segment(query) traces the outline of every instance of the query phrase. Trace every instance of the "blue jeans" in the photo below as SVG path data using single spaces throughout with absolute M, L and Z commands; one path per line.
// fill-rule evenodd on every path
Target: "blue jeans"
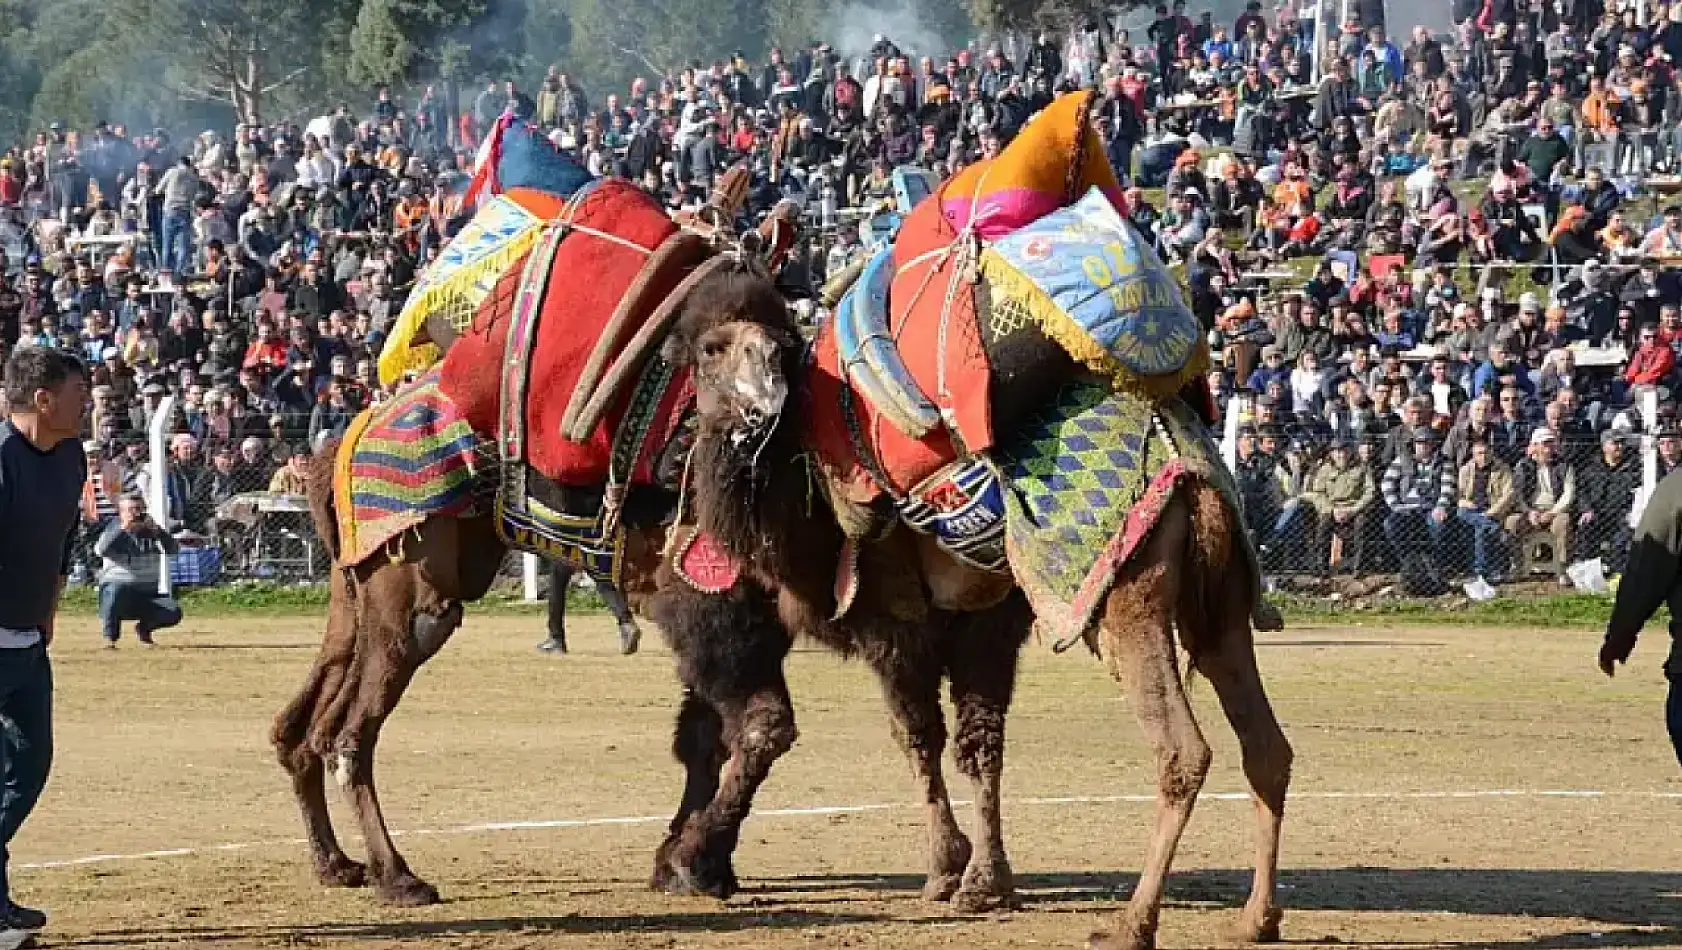
M 7 847 L 37 803 L 49 775 L 53 753 L 52 701 L 53 683 L 51 668 L 45 647 L 39 645 L 22 649 L 0 649 L 0 756 L 0 769 L 3 773 L 3 783 L 0 787 L 0 905 L 9 906 L 9 882 L 5 869 L 9 854 Z
M 1433 555 L 1438 553 L 1447 522 L 1438 522 L 1432 515 L 1432 509 L 1402 509 L 1390 513 L 1384 520 L 1382 526 L 1386 539 L 1398 556 L 1406 549 L 1428 546 Z
M 182 611 L 175 599 L 158 594 L 155 585 L 102 583 L 99 588 L 99 614 L 105 639 L 113 643 L 119 638 L 122 623 L 130 620 L 137 621 L 137 634 L 145 636 L 156 630 L 173 627 L 182 620 Z
M 1490 555 L 1493 551 L 1494 543 L 1498 543 L 1502 530 L 1500 524 L 1482 512 L 1465 509 L 1458 509 L 1455 516 L 1457 521 L 1470 527 L 1473 541 L 1473 574 L 1487 579 L 1490 575 L 1491 564 Z
M 192 217 L 189 211 L 170 211 L 164 213 L 162 223 L 162 237 L 163 259 L 160 267 L 178 275 L 182 273 L 190 266 L 192 259 Z
M 1304 519 L 1310 509 L 1300 501 L 1293 500 L 1284 505 L 1274 523 L 1271 538 L 1275 543 L 1307 542 L 1307 536 L 1303 530 Z

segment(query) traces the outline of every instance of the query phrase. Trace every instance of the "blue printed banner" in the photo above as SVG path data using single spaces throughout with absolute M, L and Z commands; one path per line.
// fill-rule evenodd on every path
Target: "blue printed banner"
M 1106 368 L 1146 378 L 1181 372 L 1191 360 L 1199 345 L 1199 323 L 1183 299 L 1176 280 L 1150 247 L 1096 187 L 1077 203 L 1048 215 L 994 242 L 983 268 L 1009 294 L 1019 290 L 1042 328 L 1078 358 L 1096 369 Z

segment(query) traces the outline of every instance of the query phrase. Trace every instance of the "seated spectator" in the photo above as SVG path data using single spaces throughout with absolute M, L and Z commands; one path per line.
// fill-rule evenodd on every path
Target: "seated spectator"
M 1389 512 L 1382 526 L 1387 540 L 1400 559 L 1413 552 L 1423 552 L 1431 561 L 1439 563 L 1446 525 L 1453 511 L 1457 475 L 1439 450 L 1440 436 L 1428 424 L 1413 428 L 1410 454 L 1399 454 L 1386 468 L 1381 484 L 1381 491 Z
M 1565 568 L 1569 561 L 1569 544 L 1576 490 L 1575 471 L 1557 454 L 1555 433 L 1546 428 L 1538 428 L 1531 435 L 1528 455 L 1514 468 L 1514 488 L 1517 509 L 1506 517 L 1506 528 L 1522 545 L 1528 536 L 1539 531 L 1551 532 L 1560 581 L 1565 583 Z
M 182 618 L 181 608 L 175 600 L 159 593 L 160 572 L 164 557 L 173 558 L 179 551 L 179 543 L 147 515 L 142 497 L 131 493 L 119 499 L 117 517 L 104 530 L 95 545 L 95 554 L 104 560 L 99 579 L 99 613 L 107 649 L 115 649 L 124 622 L 136 621 L 135 635 L 142 644 L 152 645 L 154 631 L 175 626 Z
M 1513 471 L 1493 453 L 1487 436 L 1473 436 L 1469 439 L 1470 457 L 1458 470 L 1456 520 L 1470 528 L 1473 542 L 1473 575 L 1492 583 L 1500 581 L 1495 559 L 1504 521 L 1515 506 Z
M 1669 346 L 1659 341 L 1658 325 L 1649 323 L 1641 327 L 1638 337 L 1638 348 L 1630 358 L 1623 376 L 1633 402 L 1647 389 L 1669 385 L 1676 363 L 1676 352 Z
M 1635 498 L 1642 486 L 1640 458 L 1626 450 L 1624 436 L 1613 429 L 1602 434 L 1600 454 L 1582 468 L 1577 503 L 1575 561 L 1600 557 L 1609 573 L 1620 573 L 1628 557 L 1631 534 L 1629 518 Z
M 1378 494 L 1371 471 L 1359 458 L 1350 438 L 1334 436 L 1327 457 L 1315 470 L 1305 499 L 1315 546 L 1315 563 L 1324 564 L 1327 574 L 1333 574 L 1346 565 L 1353 574 L 1360 574 L 1367 514 Z

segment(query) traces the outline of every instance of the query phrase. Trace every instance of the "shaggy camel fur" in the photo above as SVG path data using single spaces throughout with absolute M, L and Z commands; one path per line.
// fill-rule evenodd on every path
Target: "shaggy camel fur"
M 726 856 L 757 787 L 796 736 L 781 669 L 787 643 L 779 628 L 855 643 L 879 639 L 903 651 L 917 637 L 994 635 L 1017 643 L 1031 616 L 1018 593 L 978 613 L 963 610 L 986 603 L 981 583 L 944 584 L 953 563 L 923 544 L 882 549 L 864 574 L 858 602 L 842 624 L 832 624 L 834 564 L 841 538 L 797 432 L 796 413 L 782 414 L 801 369 L 789 327 L 769 311 L 737 307 L 687 314 L 667 340 L 667 359 L 695 367 L 701 420 L 692 465 L 696 521 L 742 566 L 748 579 L 727 597 L 701 598 L 678 585 L 662 584 L 653 609 L 698 680 L 732 684 L 724 693 L 696 690 L 680 723 L 679 753 L 690 767 L 690 786 L 656 870 L 656 880 L 723 895 L 734 886 Z M 1140 883 L 1112 933 L 1093 934 L 1090 946 L 1104 950 L 1154 947 L 1164 881 L 1210 762 L 1210 751 L 1194 719 L 1177 669 L 1174 627 L 1193 667 L 1210 681 L 1238 738 L 1258 811 L 1256 875 L 1235 936 L 1247 941 L 1277 941 L 1281 914 L 1275 904 L 1278 839 L 1293 754 L 1268 702 L 1255 661 L 1251 616 L 1259 601 L 1258 577 L 1236 513 L 1213 487 L 1195 478 L 1182 482 L 1148 541 L 1119 578 L 1088 641 L 1126 690 L 1156 756 L 1159 788 L 1156 824 Z M 959 763 L 980 785 L 978 798 L 996 819 L 1003 716 L 1016 663 L 1015 651 L 1001 649 L 948 666 L 956 694 L 972 683 L 991 683 L 995 694 L 966 706 L 960 695 Z M 1000 891 L 1004 864 L 972 865 L 962 882 Z M 906 744 L 933 800 L 940 789 L 924 745 Z M 896 628 L 891 619 L 913 614 L 919 594 L 929 612 Z M 926 602 L 956 593 L 949 616 Z M 948 865 L 936 844 L 933 867 L 941 873 Z
M 697 385 L 698 410 L 709 434 L 699 437 L 689 467 L 695 480 L 699 524 L 732 551 L 752 550 L 747 578 L 722 594 L 705 594 L 664 573 L 651 611 L 678 657 L 680 677 L 687 691 L 673 748 L 688 774 L 683 801 L 656 859 L 652 884 L 670 891 L 727 897 L 738 887 L 730 856 L 756 790 L 797 735 L 782 668 L 795 633 L 870 665 L 882 684 L 896 738 L 911 765 L 928 821 L 927 898 L 973 911 L 1013 901 L 1015 889 L 1002 838 L 999 792 L 1003 764 L 1004 728 L 1020 649 L 1032 628 L 1025 601 L 992 578 L 947 570 L 953 601 L 974 608 L 962 613 L 930 603 L 920 573 L 903 571 L 918 549 L 908 535 L 862 549 L 859 565 L 863 595 L 843 622 L 834 622 L 831 595 L 844 540 L 833 517 L 804 480 L 764 485 L 751 461 L 757 451 L 788 458 L 800 451 L 793 424 L 770 425 L 775 444 L 734 440 L 719 428 L 721 419 L 737 417 L 721 400 L 717 368 L 711 360 L 697 369 L 716 378 Z M 730 351 L 749 371 L 731 375 L 731 393 L 754 393 L 779 407 L 801 352 L 784 303 L 771 286 L 747 272 L 711 284 L 678 325 L 754 326 L 758 337 L 734 340 Z M 953 741 L 958 768 L 975 787 L 976 841 L 968 840 L 954 818 L 941 763 L 949 736 L 939 696 L 943 681 L 949 682 L 957 717 Z M 688 363 L 690 349 L 707 352 L 715 342 L 675 332 L 663 348 L 668 358 Z M 788 596 L 778 578 L 799 577 L 809 586 L 804 597 Z M 710 490 L 722 480 L 740 489 L 739 495 Z M 754 407 L 739 406 L 749 419 Z

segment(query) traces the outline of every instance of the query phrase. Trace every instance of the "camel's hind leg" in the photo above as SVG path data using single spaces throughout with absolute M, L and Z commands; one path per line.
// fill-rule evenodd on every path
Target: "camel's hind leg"
M 408 602 L 408 608 L 367 612 L 358 651 L 359 681 L 335 747 L 334 775 L 353 804 L 367 848 L 370 877 L 382 900 L 406 907 L 438 902 L 437 890 L 414 875 L 393 843 L 380 807 L 375 784 L 374 761 L 380 730 L 421 664 L 437 652 L 462 620 L 461 602 L 438 600 L 417 590 L 407 598 L 380 599 L 387 605 Z M 369 586 L 395 588 L 424 583 L 413 576 L 384 586 L 377 582 L 393 576 L 388 573 Z M 401 573 L 415 575 L 419 569 L 410 567 Z
M 1001 781 L 1004 765 L 1006 719 L 1012 699 L 1020 650 L 1031 630 L 1032 614 L 1024 596 L 1017 591 L 993 609 L 962 615 L 948 635 L 946 646 L 952 698 L 958 712 L 954 740 L 956 765 L 974 787 L 976 849 L 964 873 L 959 891 L 953 897 L 955 908 L 971 913 L 1015 903 L 1014 879 L 1002 837 Z
M 1108 596 L 1098 635 L 1101 651 L 1110 669 L 1132 700 L 1138 720 L 1155 755 L 1158 775 L 1157 816 L 1144 868 L 1127 908 L 1121 912 L 1115 934 L 1094 934 L 1088 946 L 1096 950 L 1143 950 L 1154 946 L 1165 882 L 1179 842 L 1207 773 L 1212 754 L 1197 724 L 1180 679 L 1172 624 L 1190 526 L 1190 513 L 1182 495 L 1170 502 L 1145 549 L 1139 553 Z
M 882 655 L 871 657 L 871 664 L 880 681 L 890 715 L 893 736 L 910 763 L 926 814 L 928 837 L 928 874 L 922 894 L 929 901 L 946 901 L 959 891 L 965 869 L 970 862 L 972 847 L 954 817 L 941 763 L 947 740 L 947 728 L 940 700 L 941 666 L 933 657 L 908 657 L 891 648 Z M 890 641 L 905 641 L 909 637 L 889 637 Z
M 330 714 L 355 658 L 356 634 L 354 605 L 350 602 L 348 583 L 341 572 L 333 572 L 328 624 L 322 647 L 301 691 L 276 718 L 270 738 L 282 766 L 287 772 L 304 821 L 315 872 L 325 886 L 359 887 L 365 882 L 365 867 L 346 856 L 336 837 L 325 798 L 325 772 L 321 755 L 306 741 L 315 724 Z
M 1255 592 L 1248 572 L 1234 568 L 1229 558 L 1225 563 L 1197 564 L 1217 596 L 1206 600 L 1224 609 L 1198 611 L 1189 603 L 1181 608 L 1182 638 L 1192 649 L 1196 668 L 1211 684 L 1240 743 L 1243 767 L 1254 796 L 1257 818 L 1256 867 L 1250 896 L 1241 915 L 1236 936 L 1246 942 L 1277 942 L 1283 913 L 1275 905 L 1280 836 L 1293 752 L 1270 704 L 1257 666 L 1249 608 Z M 1200 490 L 1195 503 L 1199 547 L 1215 547 L 1223 531 L 1229 539 L 1239 529 L 1231 512 L 1210 488 Z M 1199 621 L 1207 626 L 1206 630 L 1186 629 Z

